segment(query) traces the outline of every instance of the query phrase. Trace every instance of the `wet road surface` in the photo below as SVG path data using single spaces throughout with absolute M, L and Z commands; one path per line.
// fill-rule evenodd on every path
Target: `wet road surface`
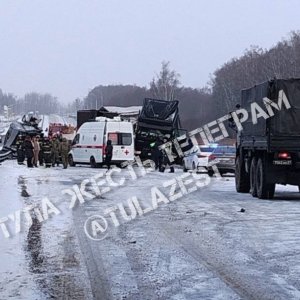
M 30 170 L 9 160 L 2 165 L 0 217 L 5 217 L 25 207 L 34 206 L 38 208 L 32 215 L 31 223 L 21 214 L 21 233 L 16 233 L 16 222 L 7 222 L 11 237 L 6 239 L 1 231 L 0 299 L 194 299 L 300 299 L 300 284 L 298 279 L 300 274 L 300 235 L 299 231 L 300 195 L 295 187 L 277 187 L 275 200 L 258 200 L 247 194 L 236 194 L 234 187 L 234 179 L 230 177 L 205 179 L 208 184 L 173 201 L 168 201 L 171 186 L 177 179 L 176 195 L 185 190 L 180 183 L 193 177 L 177 180 L 183 173 L 180 169 L 174 174 L 151 173 L 133 180 L 133 175 L 125 170 L 114 174 L 113 180 L 118 183 L 124 178 L 124 185 L 112 187 L 112 183 L 105 182 L 100 188 L 112 188 L 109 192 L 104 193 L 82 203 L 77 200 L 75 207 L 70 210 L 71 196 L 61 192 L 66 189 L 72 189 L 74 185 L 103 171 L 81 166 L 64 170 L 59 168 L 47 169 L 42 168 Z M 103 233 L 96 227 L 98 235 L 93 237 L 104 239 L 97 241 L 90 239 L 84 230 L 88 218 L 96 215 L 105 217 L 107 228 Z M 57 214 L 49 212 L 49 219 L 43 221 L 42 200 L 46 196 L 61 213 Z M 138 199 L 140 207 L 144 212 L 135 214 L 127 200 L 134 196 Z M 153 193 L 156 193 L 157 209 L 145 212 L 153 203 Z M 105 214 L 105 210 L 114 211 L 117 221 L 112 219 L 110 214 Z M 92 193 L 94 188 L 89 184 L 86 190 Z M 98 225 L 106 226 L 98 217 Z

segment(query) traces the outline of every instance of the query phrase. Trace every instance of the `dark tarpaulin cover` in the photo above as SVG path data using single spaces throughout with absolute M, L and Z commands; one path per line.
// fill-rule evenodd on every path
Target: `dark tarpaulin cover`
M 81 126 L 81 125 L 87 122 L 95 121 L 96 117 L 102 117 L 113 118 L 119 115 L 118 113 L 113 112 L 109 112 L 106 108 L 102 107 L 98 110 L 94 109 L 86 110 L 81 110 L 77 111 L 77 131 Z
M 258 122 L 255 126 L 253 123 L 251 115 L 251 103 L 255 102 L 257 103 L 264 109 L 265 107 L 262 100 L 264 97 L 268 97 L 269 89 L 269 82 L 265 82 L 265 83 L 260 84 L 248 89 L 242 91 L 242 108 L 245 108 L 248 112 L 249 116 L 247 120 L 243 125 L 244 129 L 242 134 L 257 135 L 264 135 L 266 131 L 266 123 L 265 119 L 261 118 L 258 118 Z
M 249 114 L 249 118 L 243 125 L 244 129 L 242 135 L 257 135 L 261 136 L 266 135 L 267 124 L 270 123 L 270 132 L 272 136 L 300 136 L 300 79 L 277 79 L 271 81 L 265 82 L 248 89 L 242 91 L 242 108 L 245 108 Z M 262 117 L 258 118 L 258 123 L 254 125 L 252 122 L 251 107 L 251 103 L 256 102 L 263 110 L 267 112 L 266 108 L 263 102 L 265 96 L 277 104 L 279 91 L 283 90 L 291 106 L 290 110 L 286 108 L 283 102 L 280 112 L 273 107 L 274 116 L 266 120 Z
M 275 116 L 272 118 L 270 118 L 271 126 L 271 134 L 275 136 L 282 135 L 287 136 L 300 136 L 300 79 L 291 79 L 289 80 L 279 80 L 275 83 L 273 95 L 274 99 L 278 99 L 278 94 L 280 90 L 283 90 L 291 106 L 291 109 L 287 109 L 283 103 L 282 108 L 279 112 L 275 112 Z
M 88 121 L 93 120 L 97 117 L 97 111 L 96 109 L 92 109 L 90 110 L 81 110 L 77 111 L 77 130 L 79 129 L 82 124 Z
M 147 98 L 144 101 L 143 107 L 140 116 L 142 118 L 165 120 L 172 119 L 169 121 L 173 121 L 173 119 L 177 116 L 174 113 L 178 111 L 178 104 L 179 102 L 177 100 L 171 101 L 160 100 Z

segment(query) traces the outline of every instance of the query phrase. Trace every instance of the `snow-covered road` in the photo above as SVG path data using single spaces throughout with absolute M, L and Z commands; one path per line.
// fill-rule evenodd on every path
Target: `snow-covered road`
M 8 217 L 9 239 L 0 232 L 0 299 L 46 299 L 50 298 L 65 299 L 300 299 L 300 231 L 300 195 L 296 187 L 277 187 L 275 200 L 260 200 L 247 194 L 236 194 L 233 177 L 213 178 L 209 184 L 173 201 L 167 200 L 171 186 L 177 181 L 176 193 L 184 191 L 182 181 L 196 179 L 192 175 L 182 180 L 183 171 L 178 169 L 174 174 L 153 172 L 133 180 L 133 175 L 126 169 L 113 175 L 114 182 L 125 181 L 123 186 L 113 187 L 106 182 L 101 188 L 110 186 L 111 190 L 69 210 L 71 196 L 61 192 L 66 189 L 74 189 L 74 185 L 101 173 L 102 169 L 91 169 L 87 167 L 43 169 L 28 169 L 24 166 L 19 166 L 13 161 L 6 161 L 0 167 L 0 219 L 30 205 L 42 206 L 42 198 L 47 197 L 60 211 L 59 216 L 52 213 L 50 219 L 40 223 L 38 216 L 33 214 L 33 223 L 29 229 L 25 218 L 21 213 L 21 233 L 15 233 L 16 215 Z M 96 215 L 105 216 L 107 221 L 106 238 L 100 241 L 91 240 L 85 233 L 84 226 L 88 218 Z M 135 196 L 144 212 L 152 203 L 155 186 L 157 200 L 161 200 L 156 210 L 138 214 L 129 222 L 130 208 L 126 199 Z M 114 210 L 120 225 L 116 227 L 110 215 L 104 213 L 107 209 Z M 127 215 L 121 210 L 122 206 L 126 209 Z M 93 191 L 90 185 L 87 190 Z

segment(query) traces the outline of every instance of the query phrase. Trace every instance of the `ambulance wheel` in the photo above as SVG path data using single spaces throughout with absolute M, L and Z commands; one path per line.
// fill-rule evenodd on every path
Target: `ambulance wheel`
M 97 164 L 94 157 L 91 157 L 90 160 L 90 164 L 92 168 L 97 168 Z
M 124 169 L 128 166 L 126 164 L 120 163 L 115 165 L 117 166 L 117 167 L 121 169 Z
M 211 169 L 208 170 L 208 175 L 209 177 L 213 177 L 214 173 L 215 172 Z
M 68 161 L 70 166 L 73 167 L 77 166 L 76 165 L 76 164 L 73 159 L 73 156 L 70 154 L 68 157 Z
M 187 172 L 188 170 L 186 166 L 184 160 L 183 162 L 183 172 Z

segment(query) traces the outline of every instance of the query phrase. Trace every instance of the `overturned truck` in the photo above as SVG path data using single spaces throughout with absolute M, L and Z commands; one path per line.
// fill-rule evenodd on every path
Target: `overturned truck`
M 179 111 L 178 106 L 179 102 L 178 100 L 170 101 L 161 100 L 157 99 L 145 98 L 141 112 L 140 112 L 136 126 L 135 135 L 135 150 L 137 155 L 144 159 L 151 157 L 151 149 L 150 144 L 156 141 L 157 138 L 162 138 L 166 137 L 169 141 L 186 133 L 186 130 L 181 129 L 181 125 L 179 115 Z M 183 140 L 182 143 L 186 141 Z
M 4 161 L 5 160 L 13 157 L 16 156 L 16 150 L 17 152 L 16 144 L 17 138 L 20 137 L 24 138 L 26 135 L 33 136 L 38 135 L 42 133 L 42 129 L 38 128 L 37 123 L 30 122 L 25 120 L 23 116 L 22 121 L 16 121 L 11 123 L 6 135 L 3 143 L 3 147 L 0 151 L 0 161 Z
M 273 198 L 276 184 L 288 184 L 300 186 L 300 79 L 291 79 L 287 80 L 279 79 L 274 79 L 242 91 L 241 98 L 241 107 L 240 111 L 244 110 L 249 115 L 255 113 L 256 115 L 255 121 L 251 119 L 244 120 L 242 124 L 243 129 L 238 133 L 237 140 L 236 173 L 236 188 L 237 192 L 246 193 L 250 192 L 253 197 L 257 197 L 261 199 L 269 199 Z M 264 108 L 260 110 L 259 107 Z

